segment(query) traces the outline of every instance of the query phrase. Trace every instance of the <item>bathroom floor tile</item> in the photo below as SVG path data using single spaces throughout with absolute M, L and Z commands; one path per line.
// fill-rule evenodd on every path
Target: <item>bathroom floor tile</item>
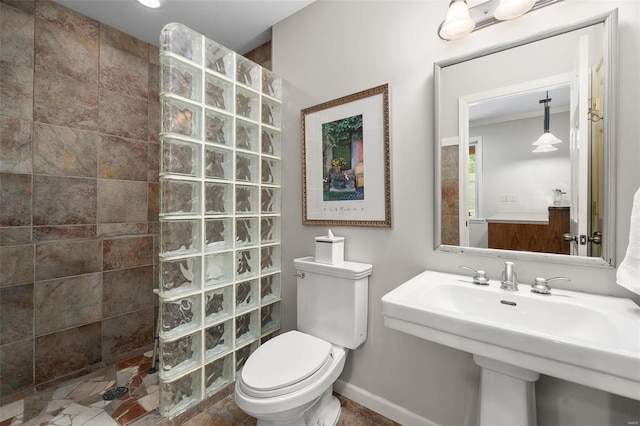
M 0 426 L 37 425 L 68 426 L 80 425 L 93 426 L 117 426 L 121 425 L 144 426 L 256 426 L 256 420 L 243 412 L 235 403 L 233 392 L 207 408 L 194 410 L 191 418 L 180 416 L 173 420 L 169 420 L 160 415 L 158 409 L 159 396 L 158 373 L 148 373 L 152 363 L 152 352 L 148 352 L 111 366 L 105 367 L 79 378 L 75 378 L 59 384 L 54 388 L 46 389 L 0 407 Z M 400 425 L 338 394 L 342 410 L 338 426 L 398 426 Z M 125 386 L 129 391 L 115 400 L 103 400 L 103 393 L 117 386 Z

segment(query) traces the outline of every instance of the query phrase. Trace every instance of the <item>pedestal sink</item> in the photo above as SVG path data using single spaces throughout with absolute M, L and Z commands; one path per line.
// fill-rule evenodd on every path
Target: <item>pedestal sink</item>
M 482 368 L 479 421 L 480 426 L 513 425 L 535 426 L 535 382 L 541 373 L 630 398 L 640 400 L 640 308 L 632 300 L 556 289 L 549 296 L 530 293 L 530 286 L 519 284 L 519 292 L 500 290 L 500 282 L 491 280 L 489 286 L 473 285 L 471 277 L 430 271 L 425 271 L 382 297 L 382 310 L 386 327 L 474 354 L 475 362 Z

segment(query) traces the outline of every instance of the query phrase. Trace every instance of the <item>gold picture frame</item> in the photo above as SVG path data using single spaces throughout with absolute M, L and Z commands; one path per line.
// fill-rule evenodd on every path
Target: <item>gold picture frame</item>
M 389 85 L 385 84 L 301 110 L 303 143 L 303 225 L 391 227 L 390 154 L 389 129 Z

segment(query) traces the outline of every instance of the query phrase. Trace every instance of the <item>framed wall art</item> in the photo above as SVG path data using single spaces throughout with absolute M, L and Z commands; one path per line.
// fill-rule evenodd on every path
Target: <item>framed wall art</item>
M 389 86 L 385 84 L 305 109 L 301 113 L 303 139 L 303 225 L 391 227 L 390 161 L 389 124 Z

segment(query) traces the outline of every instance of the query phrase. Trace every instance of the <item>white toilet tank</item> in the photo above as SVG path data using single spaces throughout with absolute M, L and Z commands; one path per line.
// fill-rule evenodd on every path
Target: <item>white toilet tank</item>
M 316 263 L 313 256 L 293 260 L 298 275 L 297 284 L 297 330 L 312 335 L 342 347 L 354 349 L 361 345 L 367 338 L 368 294 L 368 278 L 372 271 L 372 265 L 362 263 L 345 261 L 339 264 L 332 264 Z

